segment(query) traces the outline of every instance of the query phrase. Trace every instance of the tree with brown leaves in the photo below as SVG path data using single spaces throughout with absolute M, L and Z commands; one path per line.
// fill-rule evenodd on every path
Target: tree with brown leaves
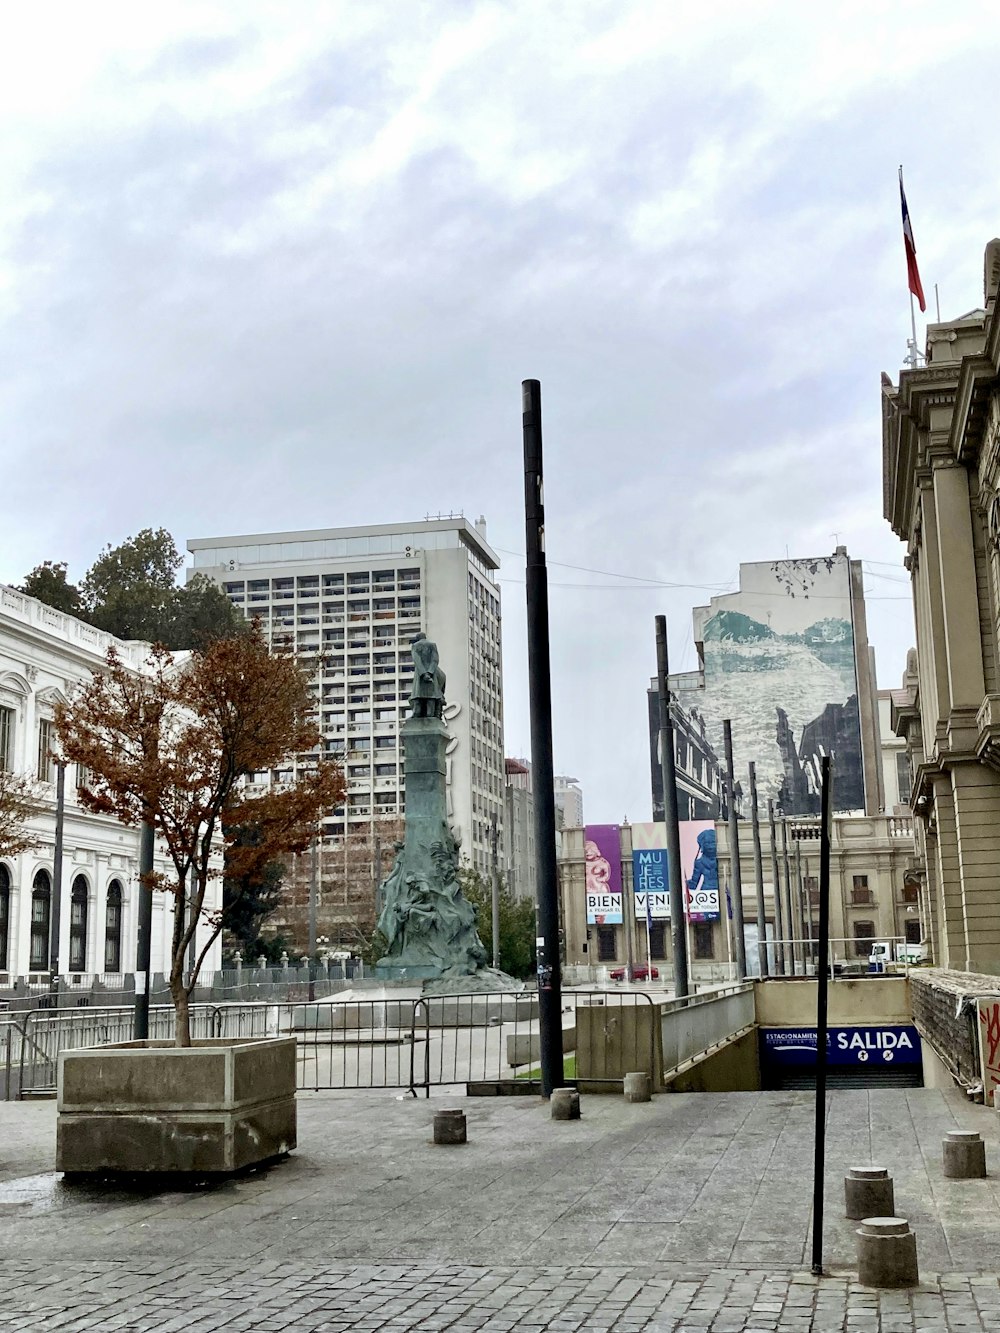
M 276 857 L 306 849 L 323 814 L 343 800 L 344 784 L 341 766 L 311 755 L 320 741 L 307 674 L 290 655 L 271 653 L 258 627 L 237 638 L 216 640 L 200 651 L 176 657 L 159 644 L 152 648 L 145 674 L 129 670 L 111 648 L 105 666 L 66 704 L 56 709 L 56 728 L 65 758 L 86 768 L 89 782 L 79 791 L 82 804 L 94 811 L 112 815 L 129 826 L 149 821 L 166 846 L 173 874 L 151 876 L 148 886 L 174 895 L 174 911 L 169 985 L 177 1017 L 177 1045 L 190 1046 L 189 999 L 204 959 L 226 922 L 226 908 L 210 909 L 205 903 L 210 883 L 226 873 L 252 885 Z M 298 778 L 272 782 L 261 795 L 247 790 L 247 781 L 255 775 L 289 771 L 296 756 L 301 761 Z M 207 935 L 189 973 L 185 961 L 199 921 L 208 925 Z M 256 830 L 253 839 L 240 834 L 249 828 Z
M 0 856 L 12 858 L 24 852 L 35 849 L 39 844 L 38 838 L 27 830 L 27 822 L 41 810 L 35 786 L 29 779 L 0 766 Z

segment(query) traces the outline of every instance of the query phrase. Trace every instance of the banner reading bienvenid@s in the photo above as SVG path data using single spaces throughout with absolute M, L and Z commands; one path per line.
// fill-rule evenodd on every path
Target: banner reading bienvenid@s
M 713 921 L 720 918 L 720 905 L 715 824 L 711 821 L 681 821 L 679 825 L 682 875 L 688 919 L 693 922 Z
M 604 825 L 586 825 L 585 830 L 585 879 L 587 924 L 619 924 L 623 923 L 620 830 L 619 824 Z

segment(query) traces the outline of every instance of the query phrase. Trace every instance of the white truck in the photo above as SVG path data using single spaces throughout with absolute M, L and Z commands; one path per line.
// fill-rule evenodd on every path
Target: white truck
M 925 949 L 923 945 L 901 941 L 875 941 L 869 956 L 869 972 L 885 972 L 889 965 L 894 963 L 908 965 L 924 962 L 925 956 Z

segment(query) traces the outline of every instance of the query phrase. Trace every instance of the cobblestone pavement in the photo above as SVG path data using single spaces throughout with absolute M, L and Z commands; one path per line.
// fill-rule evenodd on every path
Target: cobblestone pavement
M 571 1333 L 576 1330 L 619 1330 L 623 1333 L 731 1333 L 772 1330 L 860 1333 L 943 1332 L 994 1329 L 1000 1316 L 1000 1288 L 996 1275 L 936 1278 L 909 1292 L 873 1292 L 842 1276 L 815 1279 L 803 1274 L 724 1269 L 667 1276 L 658 1266 L 613 1266 L 499 1267 L 417 1264 L 301 1266 L 266 1262 L 244 1265 L 132 1260 L 79 1264 L 23 1262 L 2 1264 L 4 1289 L 0 1328 L 23 1331 L 117 1330 L 121 1333 L 279 1333 L 331 1333 L 426 1330 Z
M 545 1105 L 533 1098 L 466 1100 L 470 1143 L 455 1149 L 430 1144 L 430 1116 L 456 1099 L 413 1102 L 382 1094 L 314 1094 L 301 1097 L 299 1149 L 282 1164 L 232 1180 L 141 1190 L 66 1186 L 53 1171 L 54 1105 L 0 1102 L 0 1329 L 258 1333 L 369 1330 L 625 1331 L 839 1330 L 849 1333 L 993 1329 L 1000 1320 L 1000 1148 L 996 1117 L 952 1094 L 922 1090 L 833 1093 L 830 1100 L 825 1255 L 832 1275 L 816 1280 L 808 1271 L 813 1100 L 803 1093 L 669 1095 L 640 1106 L 612 1097 L 586 1097 L 581 1122 L 551 1122 Z M 910 1292 L 874 1292 L 853 1281 L 853 1225 L 842 1217 L 842 1177 L 848 1167 L 871 1159 L 891 1167 L 898 1208 L 917 1233 L 923 1285 Z M 940 1169 L 940 1138 L 954 1126 L 979 1129 L 987 1141 L 989 1180 L 946 1181 Z

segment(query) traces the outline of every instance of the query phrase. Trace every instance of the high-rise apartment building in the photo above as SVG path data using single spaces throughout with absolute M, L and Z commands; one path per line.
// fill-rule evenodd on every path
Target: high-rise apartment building
M 447 781 L 450 819 L 472 864 L 486 871 L 490 863 L 490 824 L 494 814 L 502 828 L 504 811 L 504 764 L 502 730 L 500 591 L 494 577 L 500 561 L 486 541 L 485 521 L 449 516 L 412 523 L 195 539 L 187 543 L 196 571 L 217 581 L 246 616 L 259 619 L 273 642 L 285 641 L 311 666 L 325 753 L 343 757 L 348 788 L 345 806 L 332 812 L 324 822 L 324 839 L 334 841 L 379 819 L 404 814 L 404 769 L 399 727 L 407 715 L 412 676 L 411 640 L 420 630 L 437 643 L 446 681 Z
M 583 826 L 583 793 L 577 778 L 564 775 L 554 775 L 554 796 L 556 811 L 557 829 Z

